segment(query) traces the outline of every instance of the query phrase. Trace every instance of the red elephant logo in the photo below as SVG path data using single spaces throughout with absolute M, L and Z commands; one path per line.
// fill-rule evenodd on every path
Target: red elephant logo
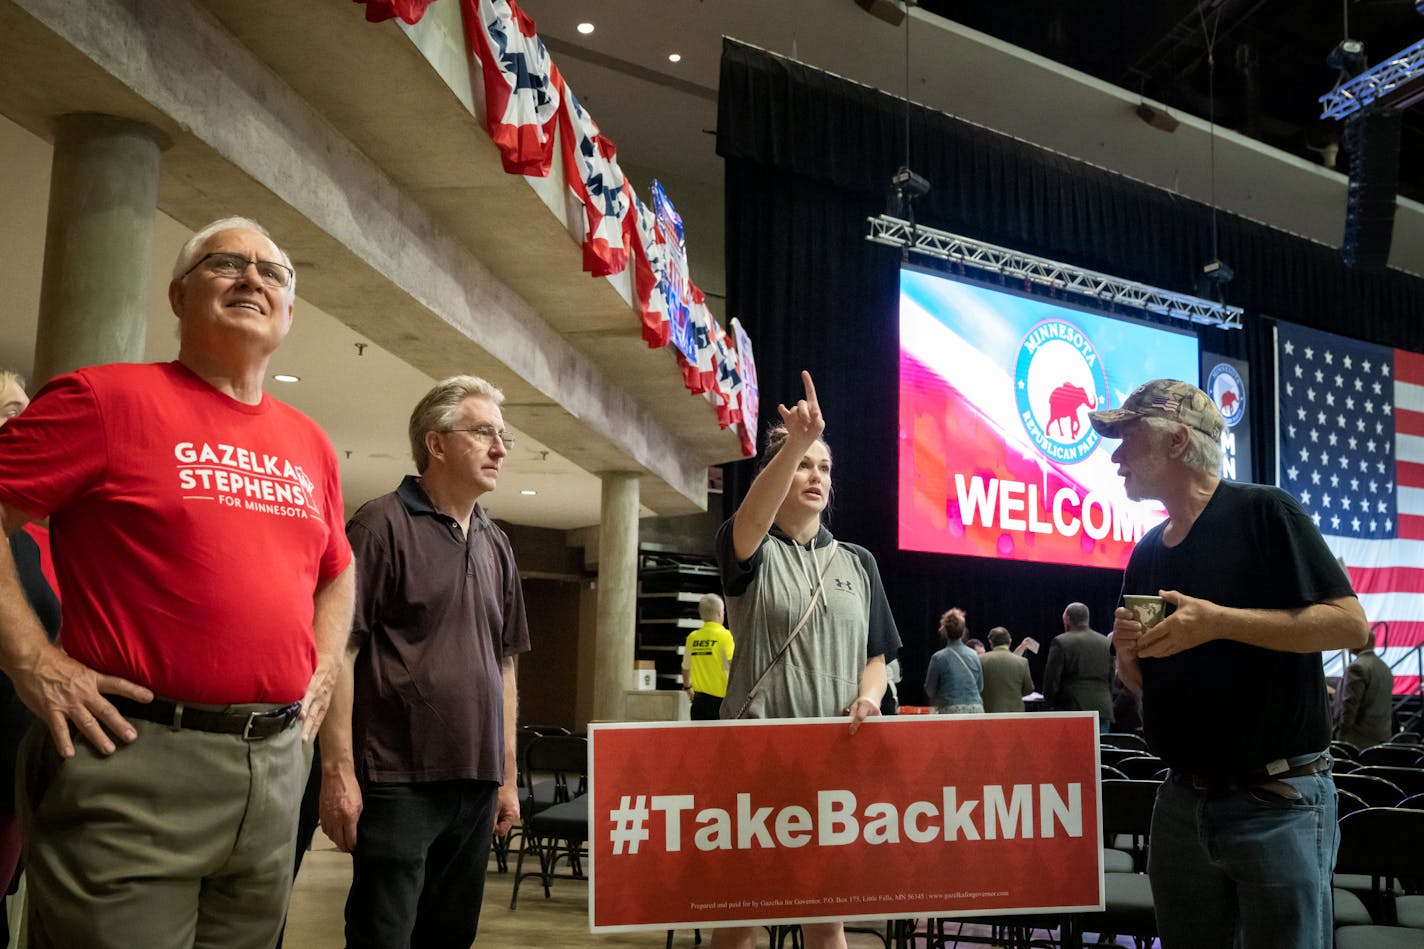
M 1220 407 L 1223 415 L 1230 415 L 1239 401 L 1238 395 L 1233 391 L 1228 390 L 1221 396 L 1220 403 Z
M 1079 406 L 1084 406 L 1091 410 L 1096 407 L 1096 401 L 1082 388 L 1067 382 L 1056 387 L 1049 396 L 1049 420 L 1045 428 L 1045 433 L 1051 433 L 1054 425 L 1058 425 L 1059 436 L 1064 436 L 1064 423 L 1068 423 L 1068 433 L 1066 437 L 1070 440 L 1076 440 L 1081 426 L 1078 411 Z

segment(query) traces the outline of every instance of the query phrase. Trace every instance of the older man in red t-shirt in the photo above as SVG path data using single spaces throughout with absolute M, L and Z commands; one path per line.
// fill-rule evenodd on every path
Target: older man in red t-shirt
M 168 292 L 180 331 L 180 356 L 173 364 L 92 366 L 51 380 L 24 415 L 0 431 L 0 516 L 8 533 L 47 515 L 65 604 L 60 649 L 50 644 L 23 597 L 7 547 L 0 546 L 0 665 L 39 720 L 21 746 L 19 811 L 27 842 L 32 947 L 172 946 L 261 947 L 275 942 L 289 893 L 296 814 L 310 758 L 308 746 L 328 707 L 351 617 L 354 588 L 335 453 L 314 422 L 262 392 L 268 361 L 292 326 L 295 278 L 289 259 L 256 223 L 233 217 L 202 228 L 181 250 Z

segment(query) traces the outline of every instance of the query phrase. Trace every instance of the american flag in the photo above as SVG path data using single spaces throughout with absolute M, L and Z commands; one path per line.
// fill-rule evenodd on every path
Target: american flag
M 1413 692 L 1419 687 L 1421 646 L 1424 642 L 1424 356 L 1280 322 L 1276 340 L 1278 484 L 1301 501 L 1334 552 L 1343 559 L 1370 623 L 1388 623 L 1377 631 L 1377 654 L 1395 670 L 1395 693 Z M 1340 673 L 1338 658 L 1326 671 Z

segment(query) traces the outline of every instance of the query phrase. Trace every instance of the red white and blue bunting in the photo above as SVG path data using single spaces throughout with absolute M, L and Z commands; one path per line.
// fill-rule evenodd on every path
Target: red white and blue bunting
M 582 209 L 583 268 L 596 278 L 623 272 L 631 262 L 644 339 L 651 349 L 671 345 L 687 390 L 708 397 L 723 428 L 735 427 L 745 456 L 755 453 L 757 393 L 750 341 L 735 319 L 731 336 L 721 329 L 689 275 L 681 221 L 658 181 L 653 181 L 651 206 L 640 201 L 618 166 L 615 144 L 605 137 L 569 87 L 537 35 L 534 22 L 511 0 L 461 0 L 468 50 L 483 79 L 487 131 L 498 148 L 507 173 L 546 178 L 555 156 L 555 143 L 573 207 Z M 429 4 L 417 0 L 357 0 L 373 6 L 421 7 Z

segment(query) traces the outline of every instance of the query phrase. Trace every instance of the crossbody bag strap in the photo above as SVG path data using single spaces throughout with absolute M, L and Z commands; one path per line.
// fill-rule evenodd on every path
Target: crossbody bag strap
M 833 559 L 838 546 L 838 541 L 834 541 L 827 547 L 828 557 L 817 578 L 817 586 L 805 611 L 774 658 L 758 678 L 749 691 L 746 698 L 734 718 L 741 719 L 759 692 L 761 687 L 771 672 L 785 655 L 808 622 L 818 602 L 823 595 L 824 587 L 822 580 Z

